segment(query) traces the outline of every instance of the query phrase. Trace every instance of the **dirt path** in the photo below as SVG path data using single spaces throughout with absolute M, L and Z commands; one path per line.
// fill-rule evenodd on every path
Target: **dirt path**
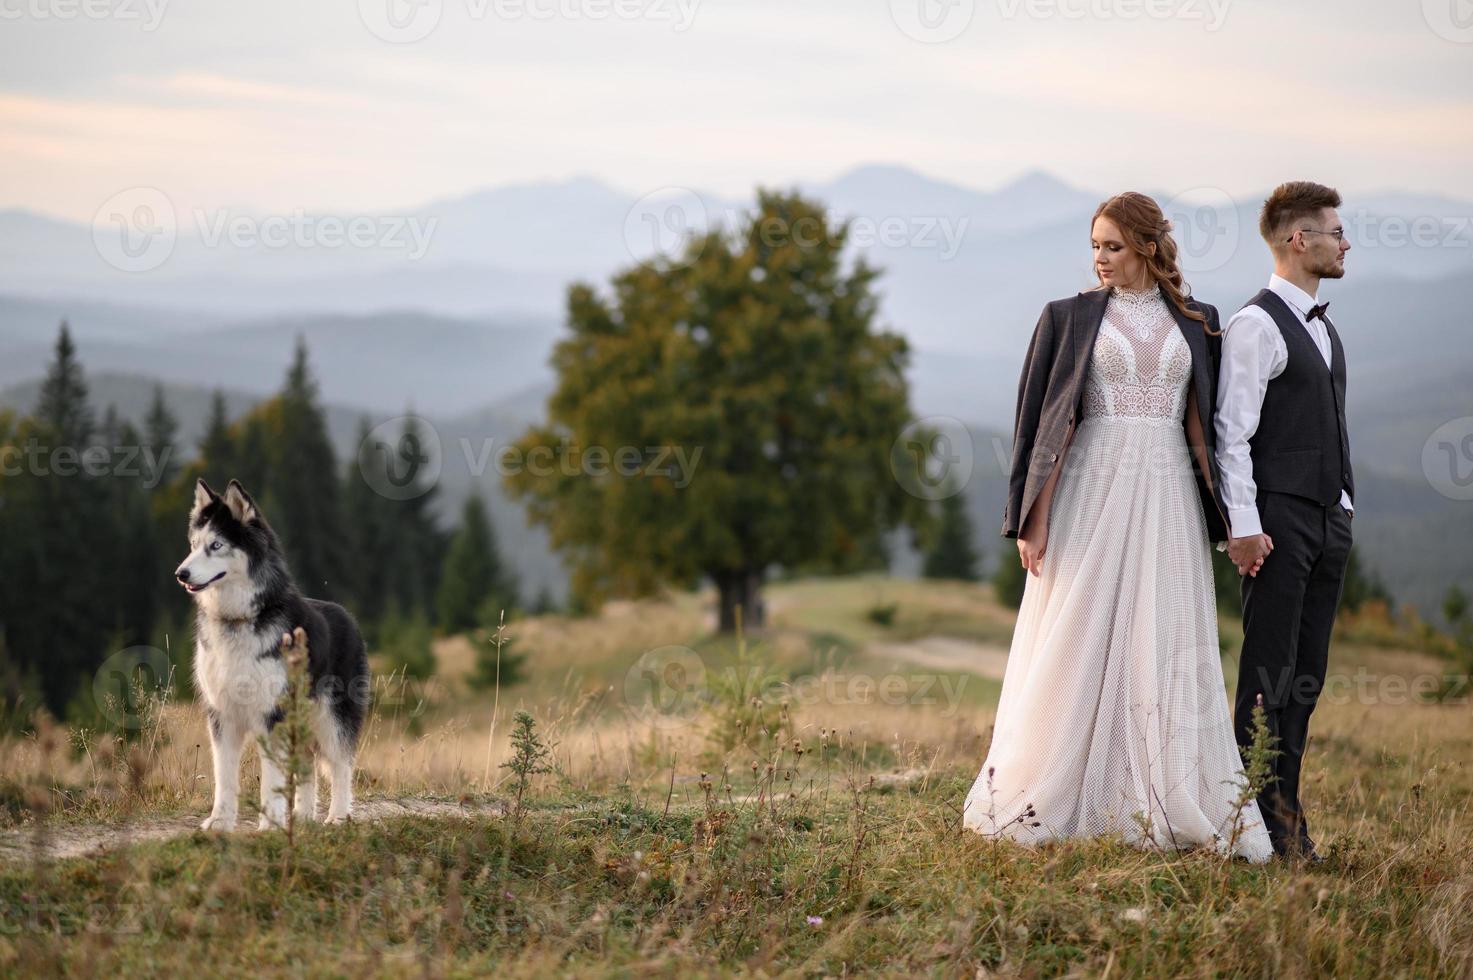
M 200 815 L 146 816 L 123 823 L 65 824 L 46 827 L 40 836 L 33 827 L 0 831 L 0 864 L 18 864 L 32 860 L 38 852 L 50 860 L 85 856 L 135 843 L 179 837 L 199 832 Z M 354 820 L 368 822 L 403 816 L 417 816 L 449 819 L 503 814 L 503 804 L 492 802 L 465 803 L 421 797 L 361 799 L 355 804 Z M 927 771 L 913 768 L 894 772 L 866 774 L 861 785 L 870 788 L 906 785 L 924 778 Z M 257 833 L 257 811 L 243 806 L 235 835 Z M 733 802 L 751 802 L 758 797 L 751 794 L 738 794 L 730 797 Z M 677 783 L 684 783 L 700 777 L 677 778 Z
M 0 831 L 0 863 L 17 863 L 33 858 L 38 850 L 48 858 L 55 859 L 81 856 L 138 842 L 171 838 L 197 832 L 202 815 L 164 817 L 146 816 L 123 823 L 65 824 L 46 827 L 39 837 L 35 828 Z M 410 797 L 406 798 L 360 800 L 355 804 L 354 820 L 373 821 L 402 816 L 465 817 L 501 813 L 503 807 L 494 803 L 463 804 L 444 800 Z M 236 834 L 255 833 L 258 815 L 254 810 L 242 806 Z
M 997 680 L 1003 679 L 1009 650 L 1004 646 L 984 644 L 976 641 L 942 636 L 929 636 L 911 642 L 903 643 L 876 643 L 869 646 L 866 651 L 871 655 L 892 657 L 906 662 L 939 670 L 962 671 Z

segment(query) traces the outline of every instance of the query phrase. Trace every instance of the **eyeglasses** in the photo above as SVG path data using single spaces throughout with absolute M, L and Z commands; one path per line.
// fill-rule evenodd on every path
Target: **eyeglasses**
M 1332 236 L 1338 242 L 1342 241 L 1344 236 L 1344 229 L 1337 229 L 1330 231 L 1322 231 L 1311 229 L 1299 229 L 1300 234 L 1320 234 Z M 1292 242 L 1293 236 L 1291 235 L 1285 242 Z

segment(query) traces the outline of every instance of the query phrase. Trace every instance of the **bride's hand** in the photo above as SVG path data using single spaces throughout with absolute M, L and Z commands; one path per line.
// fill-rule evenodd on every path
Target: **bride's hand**
M 1046 527 L 1041 528 L 1034 526 L 1032 521 L 1017 538 L 1021 565 L 1036 577 L 1041 574 L 1042 564 L 1046 549 L 1048 533 Z

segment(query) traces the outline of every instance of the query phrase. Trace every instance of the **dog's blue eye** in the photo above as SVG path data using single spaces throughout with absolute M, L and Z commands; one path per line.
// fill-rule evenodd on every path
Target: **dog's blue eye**
M 222 542 L 218 541 L 213 541 L 209 546 L 209 551 L 218 551 L 222 546 Z

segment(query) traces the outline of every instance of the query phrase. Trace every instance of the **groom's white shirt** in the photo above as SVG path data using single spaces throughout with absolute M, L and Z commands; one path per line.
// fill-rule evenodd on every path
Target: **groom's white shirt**
M 1249 441 L 1257 429 L 1268 382 L 1282 373 L 1289 359 L 1286 344 L 1271 316 L 1255 304 L 1236 312 L 1224 329 L 1215 422 L 1223 501 L 1228 509 L 1230 533 L 1235 538 L 1261 534 L 1262 528 L 1256 502 L 1257 488 L 1254 480 Z M 1307 320 L 1305 315 L 1318 299 L 1274 273 L 1267 287 L 1283 299 L 1306 329 L 1329 367 L 1332 361 L 1332 347 L 1327 328 L 1321 319 Z M 1353 510 L 1348 492 L 1342 487 L 1340 503 L 1348 511 Z

